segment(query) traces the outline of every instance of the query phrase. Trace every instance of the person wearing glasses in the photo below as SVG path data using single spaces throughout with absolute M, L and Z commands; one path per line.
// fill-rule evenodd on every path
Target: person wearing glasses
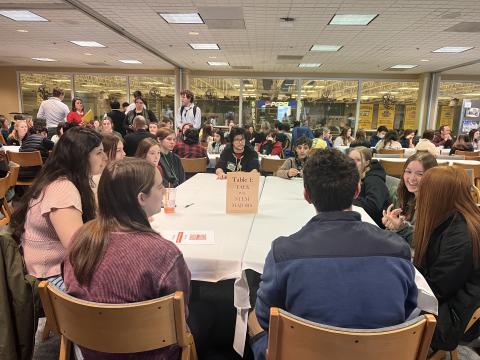
M 226 179 L 226 173 L 230 172 L 245 171 L 243 172 L 259 171 L 260 166 L 258 158 L 258 154 L 250 145 L 246 145 L 245 134 L 246 136 L 246 129 L 239 127 L 233 127 L 229 135 L 230 143 L 225 148 L 221 154 L 219 160 L 216 165 L 216 174 L 219 179 Z

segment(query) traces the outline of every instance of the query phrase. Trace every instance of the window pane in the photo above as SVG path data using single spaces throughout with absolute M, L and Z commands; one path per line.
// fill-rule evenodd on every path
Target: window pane
M 419 82 L 393 82 L 371 81 L 366 81 L 362 83 L 362 91 L 360 115 L 360 124 L 359 128 L 368 129 L 375 129 L 382 124 L 389 129 L 418 129 L 418 124 L 416 118 L 416 105 L 418 94 Z
M 201 109 L 202 115 L 202 124 L 207 120 L 214 123 L 217 126 L 227 126 L 229 121 L 232 120 L 237 124 L 239 123 L 239 107 L 240 85 L 240 79 L 199 77 L 197 78 L 192 78 L 191 86 L 190 90 L 194 93 L 195 99 L 194 103 Z
M 36 117 L 40 104 L 44 100 L 52 96 L 53 88 L 56 87 L 60 87 L 64 89 L 65 95 L 63 102 L 71 109 L 71 79 L 70 75 L 60 74 L 46 74 L 24 73 L 20 73 L 20 83 L 22 103 L 22 111 Z
M 95 118 L 101 119 L 105 113 L 110 112 L 110 102 L 116 100 L 120 102 L 120 104 L 126 100 L 126 76 L 100 75 L 96 75 L 82 74 L 74 76 L 75 88 L 75 96 L 81 98 L 84 104 L 85 113 L 86 112 L 91 109 Z
M 147 105 L 147 109 L 153 112 L 160 122 L 164 116 L 172 120 L 174 119 L 174 102 L 175 90 L 174 77 L 144 76 L 129 76 L 130 86 L 130 98 L 132 103 L 134 99 L 132 94 L 137 90 L 141 91 L 143 98 Z

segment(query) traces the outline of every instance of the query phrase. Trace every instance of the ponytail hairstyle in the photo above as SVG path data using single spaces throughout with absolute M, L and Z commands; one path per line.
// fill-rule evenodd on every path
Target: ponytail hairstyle
M 98 216 L 84 225 L 75 235 L 69 253 L 69 260 L 74 270 L 75 276 L 80 285 L 88 285 L 98 264 L 103 257 L 108 244 L 110 233 L 120 228 L 134 232 L 155 233 L 151 227 L 146 213 L 138 202 L 138 193 L 149 194 L 154 184 L 156 168 L 145 160 L 136 158 L 125 158 L 127 159 L 112 162 L 108 164 L 101 176 L 98 189 Z

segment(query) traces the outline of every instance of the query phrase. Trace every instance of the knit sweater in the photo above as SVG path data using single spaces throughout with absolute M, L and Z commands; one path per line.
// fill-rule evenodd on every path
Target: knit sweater
M 80 285 L 75 277 L 73 267 L 67 259 L 64 264 L 64 280 L 67 291 L 70 295 L 84 300 L 101 303 L 122 304 L 150 300 L 171 294 L 177 291 L 183 291 L 186 305 L 188 302 L 190 281 L 191 275 L 180 250 L 172 243 L 164 239 L 159 234 L 149 233 L 112 232 L 109 236 L 108 243 L 104 254 L 97 266 L 89 285 Z M 178 359 L 180 351 L 176 345 L 159 349 L 133 354 L 112 354 L 102 353 L 86 349 L 82 349 L 85 359 Z M 189 311 L 186 307 L 186 317 Z

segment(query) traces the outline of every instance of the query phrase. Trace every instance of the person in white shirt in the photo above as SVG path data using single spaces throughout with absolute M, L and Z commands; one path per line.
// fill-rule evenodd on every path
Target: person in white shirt
M 46 123 L 48 132 L 48 138 L 50 139 L 56 133 L 57 125 L 61 122 L 66 122 L 67 115 L 70 111 L 67 105 L 62 102 L 64 98 L 64 89 L 56 86 L 53 90 L 53 96 L 46 100 L 41 103 L 37 114 L 37 118 L 41 118 L 46 119 Z
M 176 118 L 176 126 L 179 130 L 186 123 L 192 124 L 195 129 L 200 129 L 201 125 L 201 109 L 194 104 L 194 94 L 189 90 L 184 90 L 180 92 L 182 105 L 180 108 Z
M 415 147 L 416 151 L 427 151 L 434 156 L 439 155 L 440 153 L 440 149 L 435 146 L 432 141 L 434 137 L 434 130 L 425 130 L 422 137 L 419 141 L 417 145 Z

